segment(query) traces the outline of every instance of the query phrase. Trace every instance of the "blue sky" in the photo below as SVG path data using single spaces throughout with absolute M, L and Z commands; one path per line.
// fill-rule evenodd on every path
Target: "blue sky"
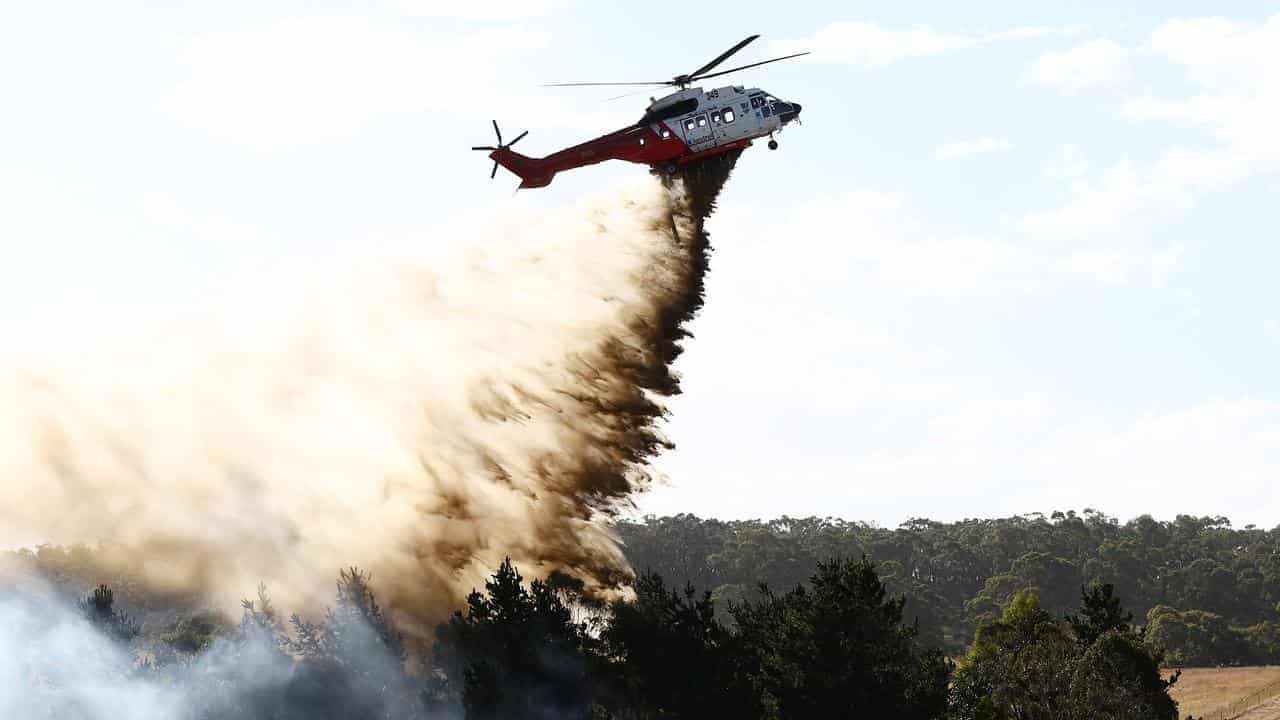
M 667 429 L 679 449 L 659 463 L 671 482 L 640 501 L 640 511 L 742 517 L 827 513 L 892 525 L 915 515 L 945 519 L 1093 506 L 1116 515 L 1226 514 L 1237 522 L 1275 526 L 1280 475 L 1280 255 L 1274 211 L 1280 184 L 1280 13 L 1263 3 L 1027 3 L 699 3 L 651 13 L 634 5 L 545 0 L 472 4 L 387 0 L 356 4 L 329 2 L 30 4 L 0 10 L 0 241 L 4 248 L 0 313 L 11 350 L 49 343 L 66 351 L 233 289 L 244 275 L 268 266 L 306 270 L 326 257 L 447 241 L 442 215 L 564 205 L 644 172 L 620 162 L 563 175 L 545 190 L 513 195 L 514 178 L 487 179 L 488 163 L 468 146 L 490 142 L 490 117 L 510 135 L 529 129 L 520 150 L 541 155 L 636 119 L 646 97 L 605 102 L 613 92 L 538 88 L 551 81 L 658 79 L 693 69 L 748 33 L 764 33 L 741 61 L 803 48 L 814 54 L 734 78 L 804 104 L 804 125 L 783 132 L 777 153 L 758 147 L 746 152 L 711 227 L 716 248 L 705 308 L 681 367 L 686 382 Z

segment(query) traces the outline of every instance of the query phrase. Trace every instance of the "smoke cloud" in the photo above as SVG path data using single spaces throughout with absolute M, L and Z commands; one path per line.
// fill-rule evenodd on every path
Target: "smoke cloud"
M 646 462 L 667 445 L 658 428 L 664 397 L 679 391 L 670 365 L 678 353 L 683 324 L 700 306 L 708 243 L 702 225 L 736 153 L 674 183 L 649 182 L 630 190 L 594 198 L 575 208 L 501 228 L 469 228 L 452 257 L 429 264 L 408 260 L 352 270 L 339 282 L 285 300 L 280 293 L 246 301 L 253 317 L 213 318 L 122 355 L 93 355 L 42 366 L 11 366 L 0 378 L 0 543 L 109 543 L 110 573 L 128 573 L 154 592 L 197 593 L 231 610 L 264 581 L 282 606 L 314 611 L 330 597 L 337 568 L 355 565 L 370 571 L 380 599 L 402 631 L 421 640 L 506 555 L 534 575 L 562 568 L 604 593 L 625 584 L 631 571 L 604 521 L 651 481 Z

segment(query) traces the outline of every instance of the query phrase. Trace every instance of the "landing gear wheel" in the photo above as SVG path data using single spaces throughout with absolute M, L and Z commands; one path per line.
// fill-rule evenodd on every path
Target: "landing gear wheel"
M 770 139 L 767 146 L 770 150 L 776 150 L 778 147 L 778 143 L 776 140 Z

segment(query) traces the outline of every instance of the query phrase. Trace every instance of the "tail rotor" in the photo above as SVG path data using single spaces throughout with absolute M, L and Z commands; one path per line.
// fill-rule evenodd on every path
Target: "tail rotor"
M 470 149 L 474 151 L 485 151 L 490 152 L 508 149 L 527 135 L 529 131 L 527 130 L 521 133 L 515 138 L 508 143 L 504 144 L 501 132 L 496 120 L 492 121 L 498 143 L 497 146 L 474 146 Z M 499 163 L 495 159 L 491 174 L 491 179 L 495 178 Z

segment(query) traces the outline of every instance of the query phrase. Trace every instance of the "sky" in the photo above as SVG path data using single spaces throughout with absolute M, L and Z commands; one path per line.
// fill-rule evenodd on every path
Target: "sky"
M 617 162 L 563 174 L 547 189 L 514 194 L 515 181 L 468 147 L 492 142 L 491 117 L 537 156 L 632 122 L 644 111 L 645 95 L 609 101 L 610 89 L 542 88 L 545 82 L 654 80 L 690 71 L 748 34 L 763 33 L 735 62 L 809 49 L 812 55 L 730 77 L 804 106 L 802 126 L 787 126 L 774 153 L 759 145 L 745 152 L 709 226 L 715 247 L 706 305 L 679 366 L 685 383 L 665 429 L 678 448 L 657 462 L 667 481 L 638 501 L 637 513 L 687 512 L 725 518 L 830 515 L 893 526 L 914 516 L 946 520 L 1092 507 L 1115 516 L 1227 515 L 1237 525 L 1280 525 L 1280 248 L 1274 211 L 1280 188 L 1280 11 L 1267 3 L 762 2 L 698 3 L 657 11 L 636 4 L 554 0 L 441 3 L 420 0 L 10 4 L 0 12 L 0 351 L 82 353 L 233 294 L 248 277 L 303 275 L 333 259 L 450 243 L 446 220 L 568 205 L 597 190 L 632 183 L 644 168 Z

